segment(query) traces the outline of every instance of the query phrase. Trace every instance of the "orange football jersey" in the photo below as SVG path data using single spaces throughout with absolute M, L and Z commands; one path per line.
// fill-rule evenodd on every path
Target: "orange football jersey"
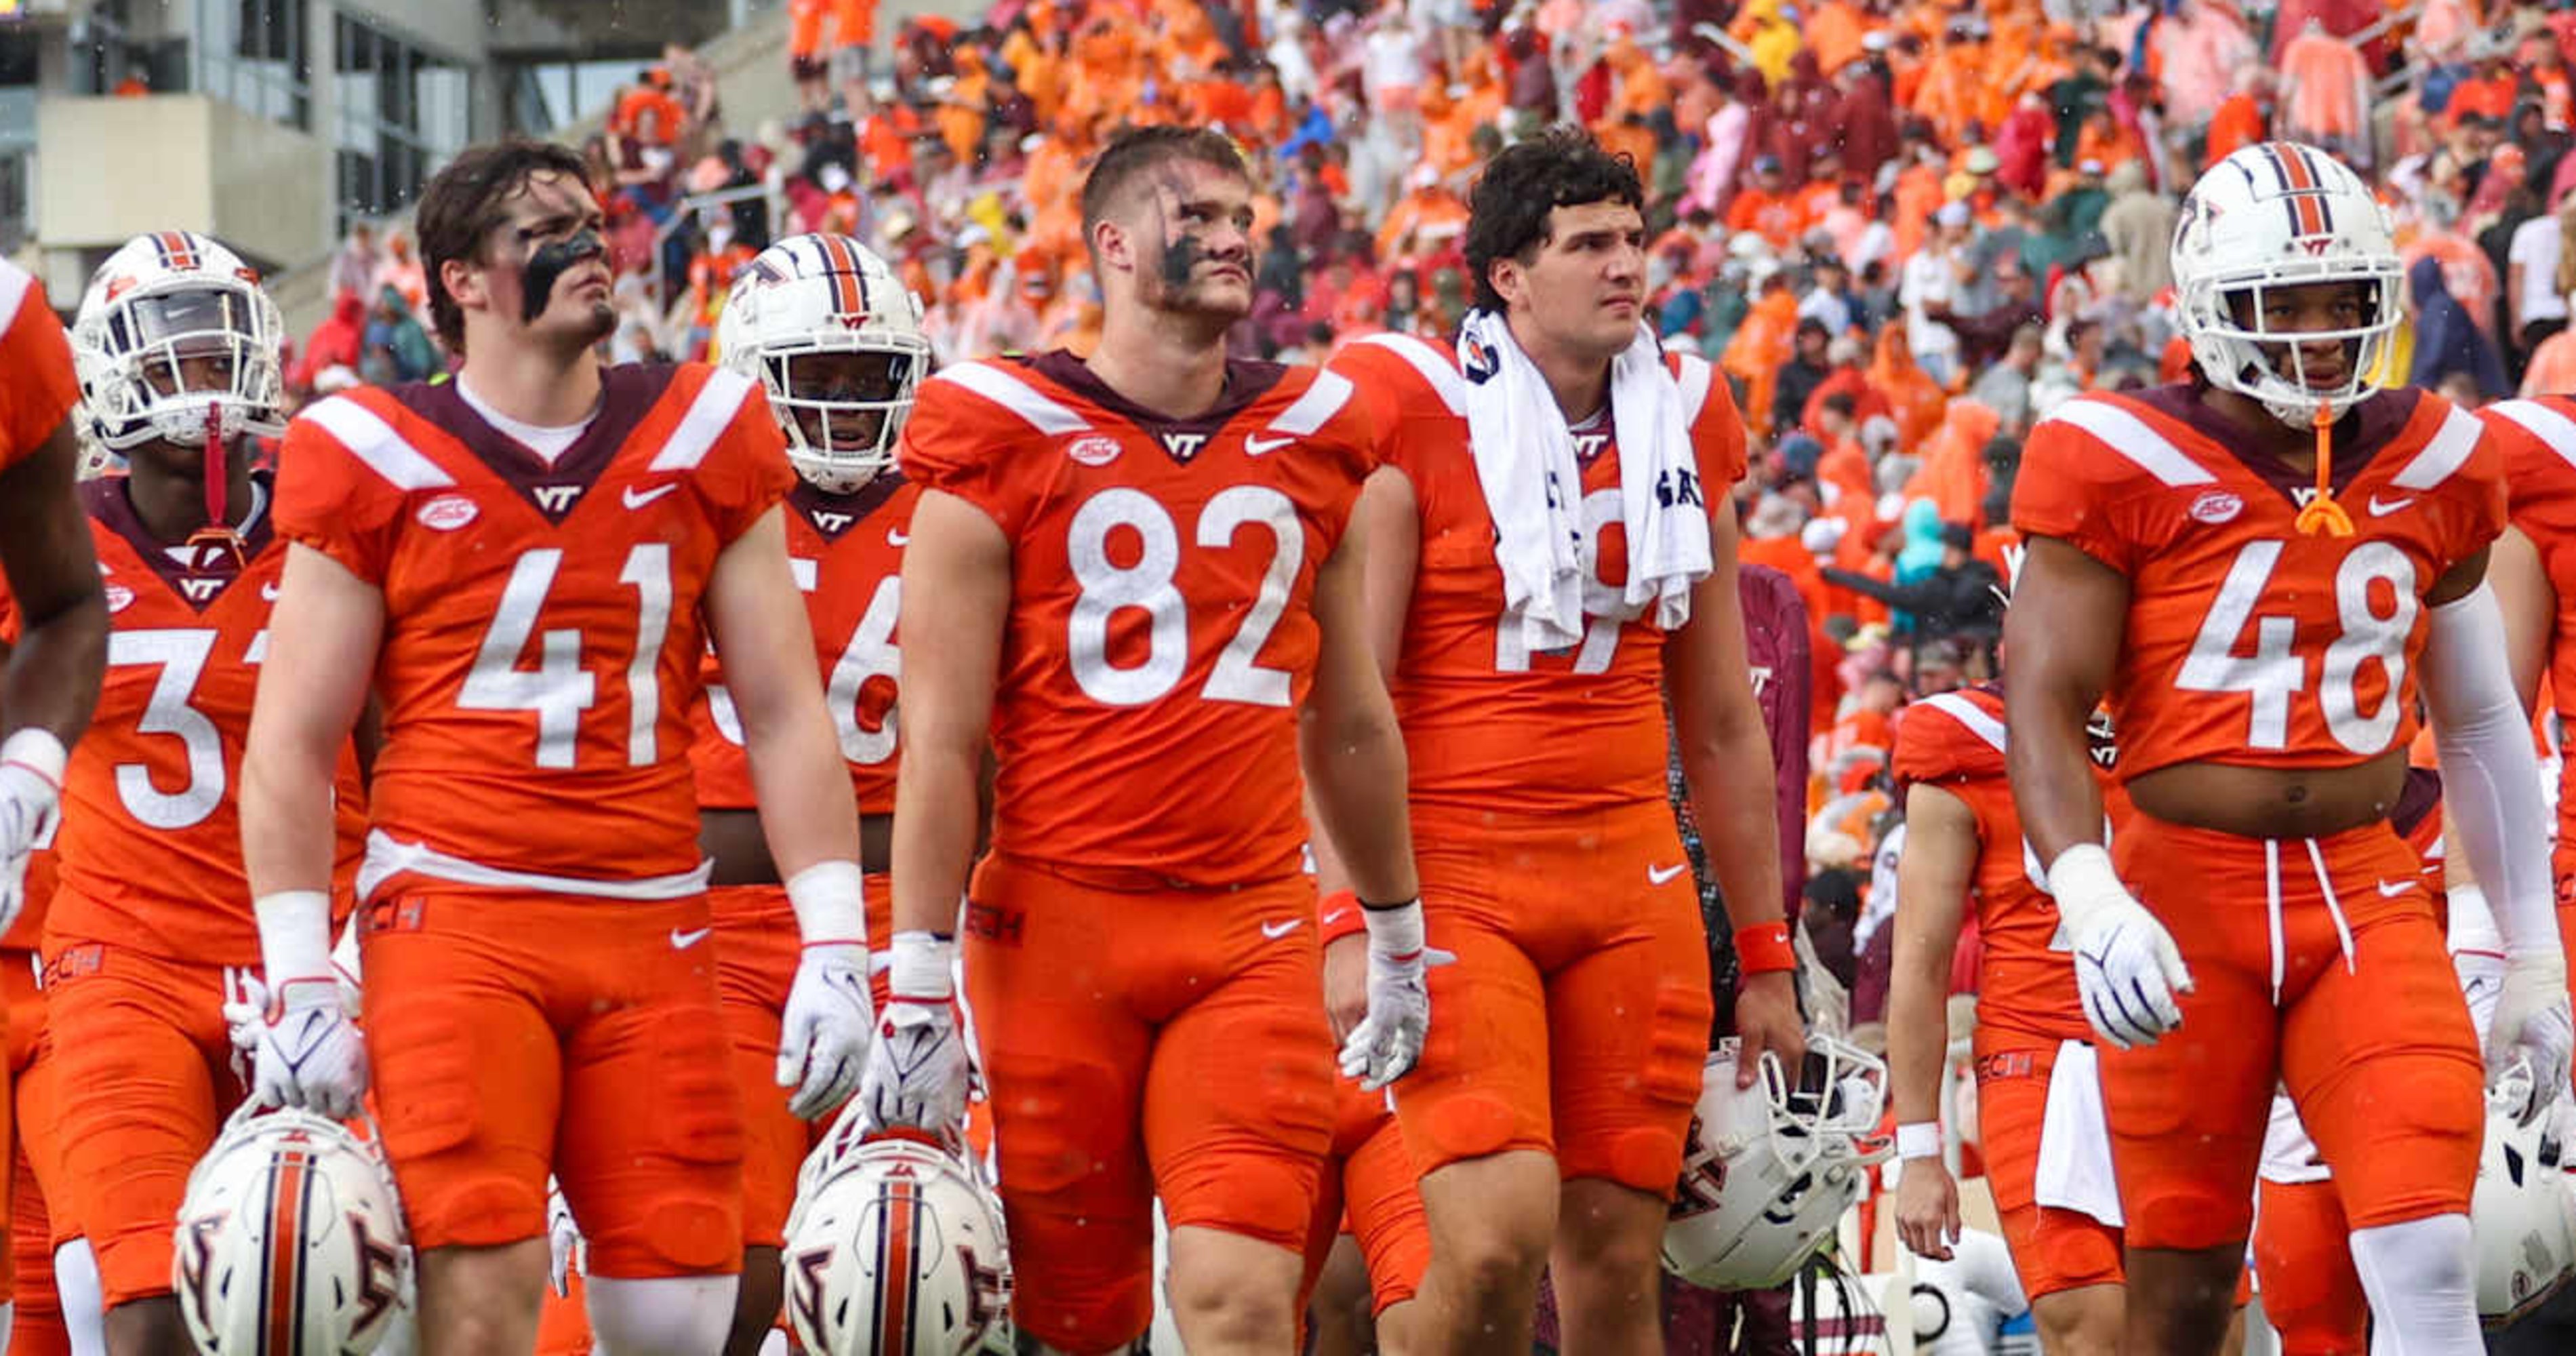
M 1299 871 L 1305 837 L 1295 730 L 1320 649 L 1310 604 L 1316 571 L 1336 547 L 1368 465 L 1369 427 L 1349 379 L 1315 369 L 1234 363 L 1220 404 L 1195 420 L 1171 421 L 1126 401 L 1062 350 L 1030 360 L 958 364 L 926 383 L 903 439 L 903 468 L 918 485 L 959 496 L 992 517 L 1012 544 L 1013 584 L 992 728 L 998 764 L 993 848 L 1119 889 L 1135 880 L 1209 886 L 1265 880 Z
M 1898 724 L 1890 771 L 1901 788 L 1920 781 L 1958 796 L 1974 813 L 1980 848 L 1971 883 L 1981 947 L 1979 1025 L 2050 1040 L 2093 1038 L 2078 996 L 2071 953 L 2056 944 L 2060 914 L 2042 884 L 2045 872 L 2025 839 L 2006 775 L 2007 739 L 2002 694 L 1993 688 L 1973 688 L 1924 698 L 1906 707 Z
M 1407 741 L 1413 805 L 1466 810 L 1558 811 L 1603 808 L 1665 798 L 1668 738 L 1662 692 L 1664 635 L 1647 615 L 1621 601 L 1628 570 L 1617 440 L 1607 418 L 1574 431 L 1583 480 L 1583 509 L 1596 582 L 1586 586 L 1586 639 L 1569 653 L 1527 653 L 1506 613 L 1504 578 L 1495 556 L 1496 532 L 1469 445 L 1461 377 L 1451 352 L 1408 337 L 1381 334 L 1346 346 L 1332 358 L 1332 368 L 1372 394 L 1385 462 L 1405 472 L 1417 495 L 1420 552 L 1393 691 Z M 1727 385 L 1703 359 L 1677 353 L 1666 358 L 1681 387 L 1699 468 L 1698 493 L 1712 514 L 1731 511 L 1727 490 L 1748 467 L 1744 426 Z
M 43 289 L 31 275 L 5 260 L 0 260 L 0 472 L 37 451 L 60 425 L 80 396 L 64 329 L 47 302 Z
M 2553 638 L 2550 644 L 2549 686 L 2559 704 L 2561 723 L 2576 722 L 2576 398 L 2551 396 L 2498 402 L 2478 413 L 2500 449 L 2507 479 L 2510 520 L 2535 544 L 2556 597 Z M 2576 797 L 2568 789 L 2576 780 L 2576 756 L 2561 761 L 2556 870 L 2561 905 L 2576 903 L 2570 882 L 2576 875 Z
M 163 957 L 213 964 L 254 965 L 261 955 L 244 868 L 236 801 L 256 679 L 286 551 L 273 537 L 265 480 L 257 481 L 262 503 L 244 525 L 246 561 L 218 547 L 170 547 L 153 538 L 130 505 L 122 476 L 82 484 L 110 618 L 107 664 L 92 722 L 67 767 L 53 866 L 60 885 L 44 927 L 54 937 L 115 941 Z M 335 792 L 341 884 L 354 872 L 367 821 L 365 792 L 353 749 L 344 755 Z M 0 636 L 15 636 L 16 619 L 0 607 Z
M 2120 731 L 2123 779 L 2191 760 L 2278 768 L 2350 765 L 2403 745 L 2416 730 L 2416 665 L 2429 624 L 2423 599 L 2449 569 L 2489 544 L 2504 526 L 2503 458 L 2476 418 L 2421 390 L 2382 391 L 2364 400 L 2339 428 L 2333 466 L 2336 496 L 2357 529 L 2352 537 L 2302 534 L 2293 524 L 2310 484 L 2270 457 L 2238 454 L 2234 429 L 2177 385 L 2136 397 L 2096 394 L 2065 403 L 2032 431 L 2016 485 L 2012 519 L 2023 534 L 2060 538 L 2129 577 L 2131 592 L 2125 635 L 2107 702 Z
M 666 897 L 698 889 L 697 812 L 688 757 L 705 635 L 699 604 L 719 553 L 782 499 L 793 478 L 765 400 L 750 380 L 703 365 L 611 367 L 589 428 L 551 464 L 484 421 L 450 383 L 355 391 L 308 407 L 289 429 L 282 461 L 277 529 L 382 589 L 387 610 L 375 677 L 386 728 L 370 794 L 374 828 L 362 892 L 389 871 L 408 869 L 466 884 Z
M 897 763 L 897 687 L 900 667 L 895 631 L 900 609 L 900 566 L 917 488 L 889 473 L 850 497 L 826 495 L 801 482 L 789 496 L 786 522 L 791 565 L 806 599 L 827 697 L 861 814 L 892 814 Z M 710 653 L 702 670 L 706 696 L 697 711 L 691 757 L 700 807 L 750 810 L 756 803 L 739 720 L 722 681 L 720 657 Z

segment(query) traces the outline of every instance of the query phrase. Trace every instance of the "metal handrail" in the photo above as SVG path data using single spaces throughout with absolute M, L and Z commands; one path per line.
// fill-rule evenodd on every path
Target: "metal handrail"
M 657 312 L 668 308 L 669 299 L 664 296 L 663 248 L 667 241 L 699 213 L 711 207 L 723 207 L 757 198 L 768 200 L 774 236 L 784 221 L 784 195 L 773 195 L 763 183 L 683 197 L 676 202 L 670 215 L 657 227 L 651 243 L 647 265 L 647 281 Z

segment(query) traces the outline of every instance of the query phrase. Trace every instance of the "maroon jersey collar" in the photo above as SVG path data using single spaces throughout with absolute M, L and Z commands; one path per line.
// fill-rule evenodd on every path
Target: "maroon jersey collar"
M 127 494 L 128 477 L 122 475 L 97 478 L 79 486 L 85 508 L 93 519 L 123 539 L 139 559 L 159 577 L 169 594 L 202 614 L 244 573 L 250 560 L 255 559 L 273 543 L 273 486 L 268 472 L 256 470 L 252 476 L 258 506 L 241 528 L 242 552 L 239 557 L 222 545 L 209 542 L 195 546 L 190 563 L 183 565 L 168 553 L 185 542 L 163 543 L 143 522 Z
M 586 430 L 551 463 L 488 422 L 464 399 L 454 380 L 403 385 L 389 390 L 396 400 L 453 437 L 551 523 L 559 525 L 580 502 L 668 388 L 678 369 L 668 364 L 628 364 L 603 368 L 601 400 Z
M 1029 368 L 1057 385 L 1131 423 L 1148 434 L 1178 463 L 1189 464 L 1215 434 L 1279 383 L 1289 371 L 1283 364 L 1228 359 L 1223 393 L 1214 407 L 1190 419 L 1177 419 L 1135 403 L 1102 381 L 1083 361 L 1067 350 L 1057 348 L 1028 361 Z

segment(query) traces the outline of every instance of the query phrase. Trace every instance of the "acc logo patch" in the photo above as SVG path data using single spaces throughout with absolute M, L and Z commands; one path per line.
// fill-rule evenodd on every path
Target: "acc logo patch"
M 2209 490 L 2198 496 L 2188 510 L 2189 516 L 2200 522 L 2214 525 L 2227 523 L 2240 515 L 2245 506 L 2242 498 L 2233 492 L 2225 490 Z
M 1076 437 L 1065 446 L 1066 455 L 1078 464 L 1091 467 L 1105 466 L 1120 457 L 1124 446 L 1114 437 L 1104 434 L 1095 433 Z
M 439 531 L 452 531 L 463 527 L 479 516 L 479 507 L 468 497 L 451 494 L 442 496 L 426 503 L 417 511 L 416 518 L 423 526 Z
M 103 586 L 103 593 L 107 609 L 111 614 L 123 611 L 135 601 L 136 595 L 132 589 L 119 584 L 109 583 Z

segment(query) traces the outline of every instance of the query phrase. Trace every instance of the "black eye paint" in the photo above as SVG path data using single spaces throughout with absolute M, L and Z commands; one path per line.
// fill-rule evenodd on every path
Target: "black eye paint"
M 1167 243 L 1162 255 L 1161 272 L 1166 286 L 1175 290 L 1186 288 L 1197 265 L 1208 256 L 1195 237 L 1187 236 L 1172 241 L 1167 234 Z
M 548 305 L 554 285 L 566 271 L 604 253 L 604 244 L 595 230 L 585 227 L 570 238 L 545 244 L 531 255 L 524 270 L 523 324 L 532 324 Z

